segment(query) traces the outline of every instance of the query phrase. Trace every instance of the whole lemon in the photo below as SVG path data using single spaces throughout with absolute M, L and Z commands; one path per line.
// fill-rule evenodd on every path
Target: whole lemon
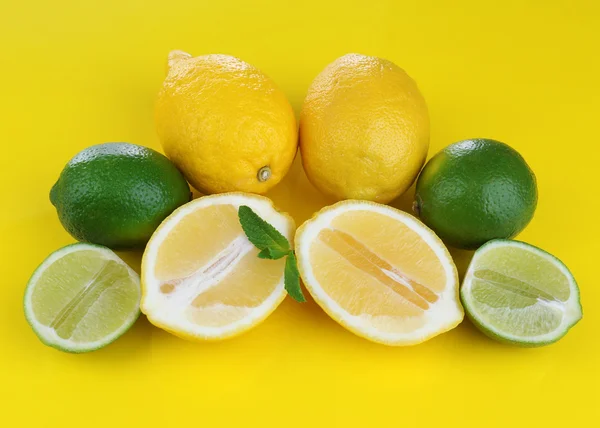
M 297 151 L 297 126 L 293 110 L 284 94 L 269 77 L 253 66 L 237 58 L 226 55 L 210 55 L 195 57 L 180 51 L 172 51 L 169 56 L 167 77 L 158 96 L 155 115 L 157 131 L 165 153 L 178 167 L 193 186 L 202 193 L 217 193 L 235 191 L 264 193 L 278 183 L 287 173 Z
M 429 119 L 426 104 L 415 82 L 400 68 L 388 60 L 357 54 L 347 54 L 328 65 L 312 82 L 303 106 L 300 119 L 300 150 L 305 171 L 312 184 L 324 193 L 337 199 L 363 199 L 386 203 L 397 197 L 410 187 L 424 163 L 429 145 Z

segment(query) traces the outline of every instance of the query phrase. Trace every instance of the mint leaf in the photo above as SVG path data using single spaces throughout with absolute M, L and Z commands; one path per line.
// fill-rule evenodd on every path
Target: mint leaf
M 259 258 L 276 260 L 286 256 L 289 252 L 290 251 L 284 252 L 280 252 L 280 250 L 269 247 L 267 247 L 259 252 L 258 256 Z
M 272 226 L 257 215 L 252 209 L 247 206 L 240 206 L 238 210 L 238 216 L 243 230 L 250 242 L 260 250 L 258 257 L 262 259 L 271 259 L 275 260 L 287 256 L 284 273 L 284 285 L 286 290 L 290 296 L 299 302 L 305 302 L 300 283 L 300 277 L 297 265 L 296 257 L 287 239 Z
M 300 284 L 300 278 L 298 269 L 297 264 L 297 260 L 294 252 L 290 251 L 286 261 L 284 275 L 284 283 L 285 289 L 290 296 L 295 300 L 299 302 L 307 302 L 302 292 Z
M 288 254 L 291 250 L 289 243 L 283 235 L 272 226 L 260 217 L 248 206 L 240 206 L 238 210 L 238 216 L 243 230 L 249 240 L 253 244 L 260 250 L 259 257 L 263 258 L 278 259 L 283 257 Z
M 268 248 L 265 248 L 258 253 L 258 258 L 265 259 L 272 259 L 271 254 Z

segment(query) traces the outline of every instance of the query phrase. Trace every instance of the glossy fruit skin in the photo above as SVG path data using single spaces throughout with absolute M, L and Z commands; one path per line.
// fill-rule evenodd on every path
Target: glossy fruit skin
M 403 69 L 385 59 L 357 54 L 347 54 L 329 64 L 312 82 L 303 105 L 300 121 L 300 148 L 304 169 L 311 183 L 323 193 L 338 200 L 349 199 L 359 199 L 387 203 L 406 191 L 413 183 L 425 161 L 429 145 L 429 117 L 426 103 L 415 82 Z
M 191 199 L 191 193 L 188 185 L 180 171 L 163 155 L 149 148 L 127 143 L 105 143 L 84 149 L 71 159 L 64 168 L 58 180 L 50 192 L 50 200 L 55 207 L 63 227 L 77 240 L 106 246 L 113 249 L 142 248 L 162 221 L 174 210 Z
M 193 187 L 205 194 L 221 193 L 238 191 L 263 194 L 273 187 L 286 175 L 297 153 L 297 124 L 293 110 L 285 95 L 270 78 L 255 67 L 237 58 L 227 55 L 208 55 L 196 57 L 181 51 L 172 51 L 169 56 L 167 76 L 158 95 L 155 112 L 155 121 L 158 135 L 165 153 L 178 167 Z
M 473 139 L 457 142 L 447 147 L 434 156 L 425 166 L 418 178 L 416 188 L 415 210 L 423 222 L 435 231 L 448 245 L 465 249 L 475 249 L 493 239 L 508 239 L 514 237 L 526 227 L 533 217 L 536 208 L 538 195 L 535 175 L 520 154 L 509 146 L 498 141 L 487 139 Z

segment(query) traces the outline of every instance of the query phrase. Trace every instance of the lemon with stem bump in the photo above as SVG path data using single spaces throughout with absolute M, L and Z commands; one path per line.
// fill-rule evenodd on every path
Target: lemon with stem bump
M 269 77 L 253 66 L 237 58 L 226 55 L 209 55 L 194 57 L 182 51 L 173 51 L 169 56 L 166 78 L 157 100 L 155 116 L 157 131 L 165 153 L 180 169 L 193 187 L 206 194 L 239 191 L 262 194 L 266 192 L 278 183 L 288 171 L 297 151 L 297 126 L 294 113 L 285 95 Z

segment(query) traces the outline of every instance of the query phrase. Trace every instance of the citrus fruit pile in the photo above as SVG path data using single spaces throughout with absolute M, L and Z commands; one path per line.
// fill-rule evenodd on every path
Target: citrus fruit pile
M 553 256 L 529 244 L 511 240 L 532 220 L 538 201 L 536 176 L 520 154 L 510 146 L 490 139 L 472 139 L 451 144 L 426 163 L 430 133 L 427 106 L 413 78 L 389 60 L 357 54 L 346 55 L 329 64 L 310 85 L 298 123 L 284 93 L 260 69 L 229 55 L 194 56 L 175 50 L 168 57 L 167 74 L 155 106 L 156 129 L 166 156 L 146 147 L 125 143 L 106 143 L 84 149 L 67 163 L 49 194 L 63 227 L 79 242 L 52 253 L 33 274 L 25 290 L 24 307 L 27 320 L 43 343 L 67 352 L 87 352 L 103 347 L 120 337 L 142 312 L 153 324 L 180 337 L 195 340 L 218 340 L 241 334 L 263 321 L 288 295 L 304 303 L 303 286 L 330 317 L 358 336 L 387 345 L 415 345 L 458 326 L 466 315 L 485 334 L 499 341 L 525 346 L 539 346 L 556 342 L 583 317 L 577 283 L 565 265 Z M 337 203 L 324 207 L 297 229 L 293 218 L 277 209 L 264 194 L 284 178 L 299 148 L 306 175 L 313 185 Z M 461 287 L 448 246 L 476 250 Z M 414 216 L 385 205 L 402 194 L 416 181 Z M 141 279 L 113 250 L 143 250 Z M 192 200 L 189 183 L 205 195 Z

